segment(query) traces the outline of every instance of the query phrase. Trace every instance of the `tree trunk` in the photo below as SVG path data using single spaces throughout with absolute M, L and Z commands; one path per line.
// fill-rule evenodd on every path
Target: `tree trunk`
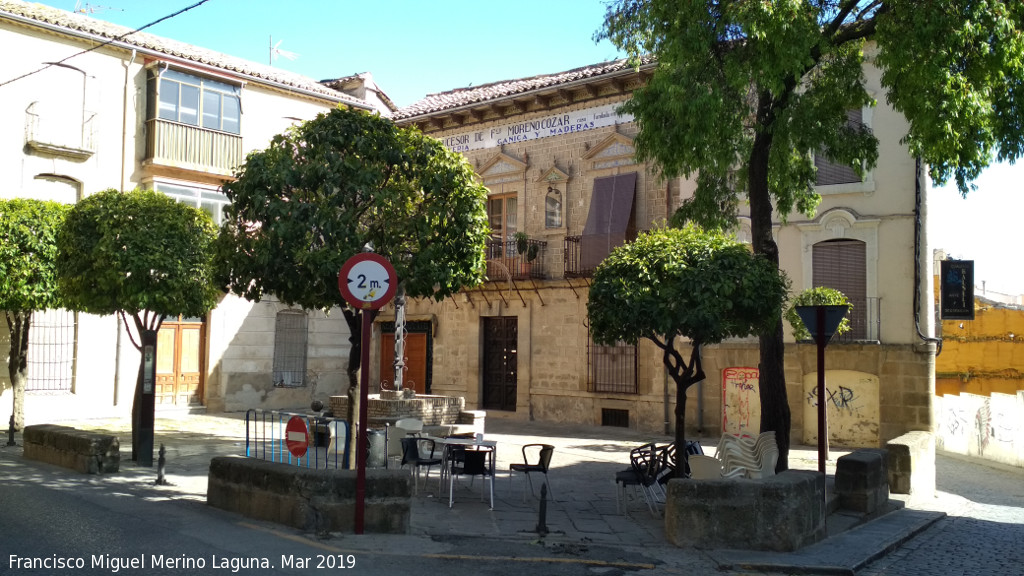
M 10 334 L 10 345 L 8 365 L 8 372 L 12 387 L 12 413 L 14 417 L 14 426 L 16 430 L 22 430 L 25 424 L 24 407 L 24 398 L 27 379 L 27 359 L 29 336 L 29 331 L 31 323 L 31 312 L 15 312 L 7 311 L 5 313 Z
M 780 317 L 775 330 L 760 336 L 759 393 L 761 405 L 760 432 L 775 431 L 779 455 L 776 471 L 780 472 L 788 469 L 791 417 L 785 381 L 783 331 Z M 772 235 L 772 219 L 773 207 L 768 186 L 769 155 L 772 143 L 771 134 L 759 133 L 755 137 L 749 161 L 748 199 L 750 203 L 751 233 L 754 252 L 769 258 L 778 268 L 779 262 L 778 249 Z M 771 114 L 769 96 L 764 94 L 761 98 L 759 115 Z
M 359 373 L 361 362 L 361 313 L 349 308 L 343 308 L 343 314 L 350 331 L 350 354 L 348 363 L 347 372 L 349 386 L 347 391 L 348 403 L 347 413 L 345 417 L 349 424 L 350 431 L 348 440 L 350 459 L 350 469 L 356 469 L 357 455 L 357 434 L 358 430 L 357 423 L 361 399 L 360 394 L 360 382 Z
M 675 381 L 677 392 L 676 396 L 675 419 L 675 426 L 676 468 L 674 472 L 674 477 L 679 478 L 685 478 L 686 465 L 685 420 L 685 413 L 687 401 L 686 393 L 689 386 L 680 379 Z

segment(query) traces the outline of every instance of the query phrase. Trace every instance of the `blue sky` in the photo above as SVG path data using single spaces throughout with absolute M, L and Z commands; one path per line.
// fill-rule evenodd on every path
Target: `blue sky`
M 605 0 L 520 0 L 514 3 L 483 0 L 210 0 L 204 4 L 150 28 L 146 31 L 267 64 L 272 43 L 299 56 L 294 60 L 278 58 L 274 65 L 320 80 L 370 71 L 378 85 L 400 106 L 408 105 L 428 94 L 471 85 L 561 71 L 622 57 L 609 43 L 594 44 L 592 37 L 603 21 Z M 1024 212 L 1024 165 L 998 166 L 988 170 L 977 183 L 979 188 L 963 200 L 952 186 L 934 189 L 929 204 L 929 232 L 933 247 L 945 249 L 952 257 L 975 260 L 977 285 L 985 280 L 988 290 L 1024 294 L 1024 267 L 1021 263 L 1021 216 Z M 83 2 L 79 6 L 92 12 L 87 15 L 136 29 L 193 4 L 197 0 L 100 0 Z M 70 11 L 76 9 L 76 0 L 45 0 L 41 3 Z

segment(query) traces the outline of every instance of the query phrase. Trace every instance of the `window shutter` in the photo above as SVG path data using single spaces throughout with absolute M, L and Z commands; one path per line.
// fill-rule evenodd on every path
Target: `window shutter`
M 830 240 L 814 244 L 812 253 L 813 269 L 812 283 L 814 287 L 826 287 L 841 291 L 853 306 L 849 316 L 852 330 L 843 336 L 847 339 L 862 340 L 867 338 L 866 250 L 864 242 L 853 240 Z
M 817 169 L 816 182 L 816 186 L 862 182 L 862 180 L 853 169 L 848 166 L 831 162 L 820 152 L 815 155 L 815 165 Z M 858 127 L 863 124 L 863 113 L 861 109 L 847 111 L 847 124 L 851 126 Z
M 593 192 L 588 217 L 581 240 L 580 268 L 584 271 L 592 270 L 607 257 L 611 250 L 625 242 L 633 217 L 634 200 L 637 177 L 636 171 L 624 174 L 595 179 Z

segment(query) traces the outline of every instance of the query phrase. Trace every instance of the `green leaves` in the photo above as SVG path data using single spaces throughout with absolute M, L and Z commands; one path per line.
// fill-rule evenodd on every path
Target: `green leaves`
M 256 301 L 268 292 L 288 303 L 318 309 L 345 305 L 337 287 L 337 275 L 344 262 L 368 244 L 391 261 L 409 296 L 442 299 L 464 287 L 482 283 L 484 271 L 484 247 L 488 232 L 484 200 L 487 194 L 462 156 L 448 151 L 440 142 L 413 129 L 400 129 L 388 120 L 375 115 L 338 108 L 275 138 L 266 150 L 250 153 L 235 182 L 225 183 L 224 190 L 233 203 L 225 210 L 225 220 L 217 247 L 220 282 L 234 292 Z
M 787 289 L 787 281 L 771 262 L 750 253 L 746 246 L 728 238 L 719 232 L 707 232 L 689 225 L 682 229 L 659 229 L 640 236 L 635 241 L 618 248 L 596 269 L 588 300 L 588 309 L 591 331 L 595 341 L 607 344 L 621 339 L 631 343 L 654 335 L 666 342 L 680 335 L 703 344 L 719 342 L 726 338 L 756 334 L 777 324 Z
M 785 313 L 785 319 L 790 325 L 793 331 L 794 338 L 799 341 L 811 339 L 811 335 L 796 311 L 796 306 L 837 305 L 845 305 L 853 307 L 844 294 L 838 290 L 824 287 L 816 287 L 805 290 L 793 298 Z M 844 317 L 836 330 L 836 334 L 842 334 L 848 332 L 851 328 L 848 317 Z
M 29 313 L 33 311 L 56 308 L 62 305 L 57 293 L 56 263 L 57 257 L 56 236 L 71 206 L 58 203 L 27 199 L 0 200 L 0 309 L 13 312 Z
M 214 281 L 213 245 L 217 229 L 206 212 L 181 204 L 158 192 L 139 190 L 123 193 L 110 189 L 87 197 L 73 207 L 57 237 L 59 289 L 67 307 L 97 314 L 110 314 L 121 311 L 131 314 L 147 311 L 162 315 L 202 316 L 216 304 L 220 293 Z

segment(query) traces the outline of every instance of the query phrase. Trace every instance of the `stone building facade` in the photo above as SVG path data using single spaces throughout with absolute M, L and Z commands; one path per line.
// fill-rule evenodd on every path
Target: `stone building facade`
M 653 432 L 670 432 L 676 391 L 662 366 L 660 350 L 646 340 L 635 346 L 596 347 L 589 339 L 586 308 L 590 273 L 611 249 L 641 232 L 661 225 L 696 188 L 693 178 L 664 179 L 653 165 L 638 163 L 632 143 L 639 126 L 616 109 L 651 75 L 652 62 L 633 68 L 619 61 L 557 73 L 434 94 L 394 114 L 397 124 L 418 127 L 465 155 L 489 191 L 488 208 L 493 234 L 488 250 L 487 282 L 440 303 L 425 300 L 409 302 L 406 315 L 420 326 L 415 336 L 428 342 L 406 360 L 426 374 L 419 392 L 465 396 L 467 409 L 485 409 L 489 417 L 626 426 Z M 820 159 L 818 191 L 824 198 L 815 218 L 794 214 L 776 218 L 775 238 L 794 292 L 820 285 L 840 288 L 855 302 L 854 333 L 827 348 L 829 435 L 833 443 L 851 446 L 876 446 L 909 430 L 933 430 L 934 354 L 930 308 L 931 277 L 923 226 L 928 189 L 920 167 L 898 141 L 907 128 L 904 118 L 886 106 L 877 70 L 868 65 L 864 74 L 879 105 L 851 113 L 851 119 L 872 126 L 881 143 L 878 166 L 862 178 Z M 744 339 L 706 347 L 702 361 L 709 378 L 689 390 L 687 433 L 716 438 L 720 433 L 755 434 L 759 427 L 757 339 Z M 816 357 L 814 345 L 794 342 L 790 335 L 786 355 L 786 373 L 795 442 L 816 442 Z M 370 378 L 386 389 L 393 377 L 389 351 L 394 307 L 387 307 L 378 319 Z M 742 216 L 737 238 L 749 239 L 749 221 Z

